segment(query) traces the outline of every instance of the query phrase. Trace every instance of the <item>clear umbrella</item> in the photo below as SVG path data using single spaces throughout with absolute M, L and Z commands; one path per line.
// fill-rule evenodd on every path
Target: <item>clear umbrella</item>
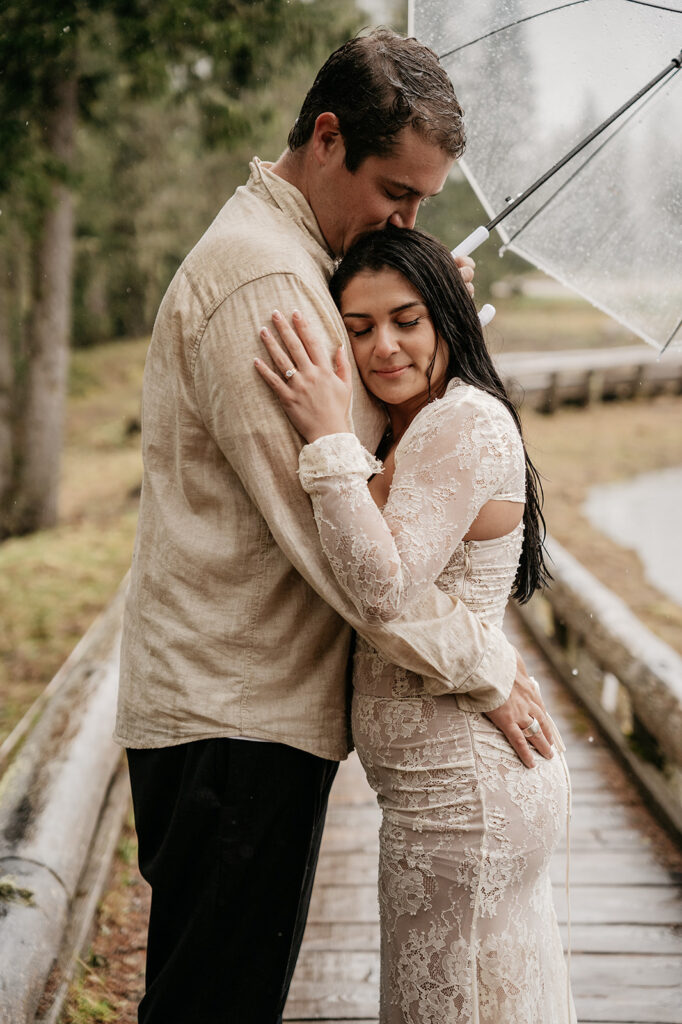
M 682 347 L 682 75 L 679 70 L 682 35 L 682 0 L 649 4 L 639 0 L 581 0 L 552 5 L 534 0 L 410 0 L 410 31 L 436 51 L 451 77 L 466 115 L 468 143 L 461 165 L 505 245 L 580 293 L 655 347 Z M 512 202 L 646 85 L 651 86 L 629 108 L 517 207 Z

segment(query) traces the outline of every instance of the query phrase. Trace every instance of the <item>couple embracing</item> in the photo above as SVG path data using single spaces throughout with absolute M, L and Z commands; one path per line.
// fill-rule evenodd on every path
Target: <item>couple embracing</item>
M 254 159 L 248 183 L 237 190 L 178 271 L 159 310 L 147 361 L 143 397 L 144 475 L 138 532 L 124 626 L 117 738 L 127 749 L 142 873 L 152 887 L 142 1024 L 276 1024 L 281 1018 L 305 924 L 330 786 L 353 742 L 382 807 L 379 874 L 382 961 L 381 1024 L 570 1024 L 575 1021 L 546 867 L 565 820 L 567 782 L 555 732 L 536 685 L 499 628 L 509 593 L 526 600 L 544 577 L 537 477 L 522 443 L 519 421 L 486 350 L 471 296 L 471 264 L 457 268 L 444 246 L 413 228 L 420 201 L 439 191 L 464 144 L 462 114 L 447 76 L 430 50 L 384 29 L 346 43 L 327 60 L 306 98 L 285 152 L 273 166 Z

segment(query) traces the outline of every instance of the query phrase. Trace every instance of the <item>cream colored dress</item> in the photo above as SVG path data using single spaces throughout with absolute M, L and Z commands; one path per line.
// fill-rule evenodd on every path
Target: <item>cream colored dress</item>
M 358 637 L 354 664 L 353 733 L 355 745 L 383 812 L 380 840 L 379 894 L 381 925 L 381 1024 L 568 1024 L 575 1020 L 548 872 L 549 860 L 567 823 L 568 783 L 563 758 L 536 758 L 537 768 L 526 770 L 502 733 L 485 716 L 459 710 L 454 697 L 428 695 L 419 677 L 386 662 L 377 650 Z M 413 421 L 396 449 L 394 477 L 386 506 L 380 512 L 367 489 L 367 478 L 382 467 L 351 434 L 327 436 L 302 449 L 299 474 L 312 500 L 321 542 L 337 577 L 366 620 L 396 619 L 420 600 L 420 589 L 431 583 L 460 598 L 483 619 L 500 626 L 516 572 L 522 543 L 522 523 L 505 537 L 486 541 L 462 540 L 481 507 L 490 499 L 524 501 L 525 465 L 520 437 L 508 411 L 493 397 L 455 379 L 443 398 L 426 406 Z

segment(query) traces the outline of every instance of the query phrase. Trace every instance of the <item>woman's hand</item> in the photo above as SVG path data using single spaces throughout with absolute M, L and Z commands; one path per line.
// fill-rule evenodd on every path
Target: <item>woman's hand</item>
M 328 434 L 350 432 L 351 368 L 343 346 L 336 352 L 336 366 L 332 366 L 326 353 L 312 335 L 302 314 L 294 310 L 291 326 L 279 311 L 274 311 L 272 319 L 280 338 L 279 342 L 268 328 L 263 327 L 260 334 L 275 367 L 280 372 L 275 372 L 260 359 L 255 359 L 256 369 L 278 397 L 291 422 L 308 443 Z

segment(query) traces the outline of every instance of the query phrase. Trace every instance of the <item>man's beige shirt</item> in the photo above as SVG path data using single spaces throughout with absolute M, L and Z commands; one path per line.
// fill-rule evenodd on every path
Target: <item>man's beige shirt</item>
M 333 760 L 345 757 L 349 749 L 347 667 L 352 627 L 362 634 L 391 661 L 424 676 L 431 693 L 456 692 L 461 708 L 487 711 L 506 700 L 515 676 L 515 654 L 501 632 L 483 624 L 459 602 L 435 588 L 419 604 L 419 616 L 379 625 L 366 625 L 338 585 L 320 547 L 311 505 L 296 476 L 301 439 L 254 368 L 254 356 L 264 356 L 258 332 L 276 307 L 288 314 L 299 307 L 329 346 L 330 354 L 348 338 L 327 288 L 334 264 L 312 211 L 301 193 L 256 160 L 248 183 L 237 190 L 177 272 L 160 307 L 146 363 L 143 396 L 144 475 L 137 537 L 125 616 L 116 739 L 132 748 L 169 746 L 209 737 L 241 736 L 281 742 Z M 356 376 L 352 410 L 354 429 L 365 446 L 374 452 L 385 423 Z

